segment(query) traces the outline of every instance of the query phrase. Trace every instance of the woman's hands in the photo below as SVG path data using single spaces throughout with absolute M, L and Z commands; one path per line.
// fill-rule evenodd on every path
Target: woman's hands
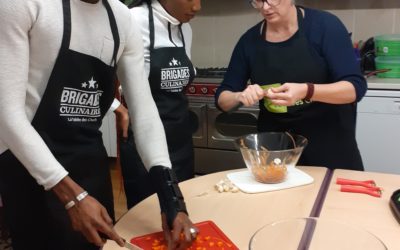
M 307 90 L 307 83 L 284 83 L 283 85 L 276 87 L 271 87 L 267 89 L 263 89 L 260 85 L 256 84 L 248 85 L 244 91 L 240 92 L 236 92 L 226 91 L 222 92 L 218 101 L 221 108 L 226 111 L 231 109 L 239 103 L 241 103 L 245 106 L 251 106 L 257 104 L 260 100 L 264 98 L 268 98 L 274 105 L 285 106 L 290 106 L 294 105 L 297 101 L 301 100 L 306 96 Z
M 244 91 L 236 93 L 236 100 L 239 102 L 243 103 L 244 106 L 251 106 L 255 104 L 265 96 L 265 90 L 261 88 L 258 84 L 254 84 L 252 85 L 248 85 L 248 86 Z
M 251 106 L 257 104 L 261 99 L 265 98 L 270 100 L 272 104 L 282 106 L 290 106 L 294 105 L 297 101 L 301 100 L 306 96 L 307 90 L 307 83 L 285 83 L 278 87 L 271 87 L 267 89 L 263 88 L 257 84 L 252 84 L 247 86 L 246 89 L 241 92 L 223 91 L 219 97 L 218 102 L 218 106 L 225 111 L 231 110 L 235 107 L 241 102 L 244 106 Z
M 175 218 L 173 222 L 173 226 L 172 230 L 169 228 L 166 215 L 162 212 L 162 227 L 164 232 L 164 236 L 167 241 L 168 245 L 168 250 L 183 250 L 189 248 L 192 244 L 196 238 L 196 235 L 193 235 L 190 231 L 191 228 L 194 228 L 197 233 L 198 230 L 193 224 L 188 217 L 186 213 L 180 211 Z
M 293 106 L 297 101 L 301 100 L 306 96 L 307 90 L 307 85 L 306 83 L 302 84 L 296 83 L 286 83 L 278 87 L 276 87 L 270 88 L 265 91 L 265 96 L 269 99 L 271 100 L 272 104 L 282 106 Z

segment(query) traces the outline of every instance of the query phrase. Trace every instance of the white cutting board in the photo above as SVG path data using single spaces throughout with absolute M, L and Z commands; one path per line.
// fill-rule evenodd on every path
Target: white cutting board
M 266 184 L 256 181 L 251 172 L 247 169 L 243 171 L 231 173 L 227 174 L 228 179 L 234 184 L 242 191 L 246 193 L 255 193 L 273 191 L 290 188 L 310 184 L 315 180 L 313 178 L 304 172 L 296 168 L 288 168 L 287 178 L 284 182 L 275 184 Z

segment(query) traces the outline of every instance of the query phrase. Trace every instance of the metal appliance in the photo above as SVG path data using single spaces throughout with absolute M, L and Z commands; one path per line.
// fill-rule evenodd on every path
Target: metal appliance
M 242 107 L 236 111 L 228 114 L 219 110 L 214 103 L 214 95 L 218 85 L 222 82 L 222 78 L 226 69 L 222 68 L 211 68 L 207 69 L 197 69 L 197 77 L 191 85 L 187 88 L 186 92 L 190 102 L 189 106 L 193 120 L 197 118 L 199 126 L 193 135 L 193 139 L 195 155 L 195 173 L 201 175 L 225 170 L 242 168 L 246 167 L 241 155 L 234 146 L 233 141 L 238 137 L 247 134 L 256 132 L 257 120 L 259 111 L 258 106 L 250 107 Z

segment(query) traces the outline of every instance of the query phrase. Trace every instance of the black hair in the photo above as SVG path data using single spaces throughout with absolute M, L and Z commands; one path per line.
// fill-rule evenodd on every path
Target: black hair
M 133 0 L 133 2 L 131 4 L 130 3 L 128 7 L 131 8 L 139 6 L 147 2 L 151 2 L 151 0 Z

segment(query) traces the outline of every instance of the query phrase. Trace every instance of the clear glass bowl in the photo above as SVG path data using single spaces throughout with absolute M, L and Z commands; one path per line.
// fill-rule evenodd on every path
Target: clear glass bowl
M 249 245 L 249 250 L 327 250 L 387 250 L 385 244 L 377 237 L 371 233 L 363 229 L 337 221 L 310 217 L 308 218 L 301 218 L 278 221 L 267 225 L 258 230 L 251 238 Z
M 235 140 L 235 145 L 240 151 L 246 165 L 257 181 L 264 183 L 278 183 L 284 181 L 287 175 L 287 169 L 295 166 L 308 142 L 306 138 L 300 135 L 292 134 L 285 132 L 266 132 L 264 133 L 259 133 L 246 135 Z

